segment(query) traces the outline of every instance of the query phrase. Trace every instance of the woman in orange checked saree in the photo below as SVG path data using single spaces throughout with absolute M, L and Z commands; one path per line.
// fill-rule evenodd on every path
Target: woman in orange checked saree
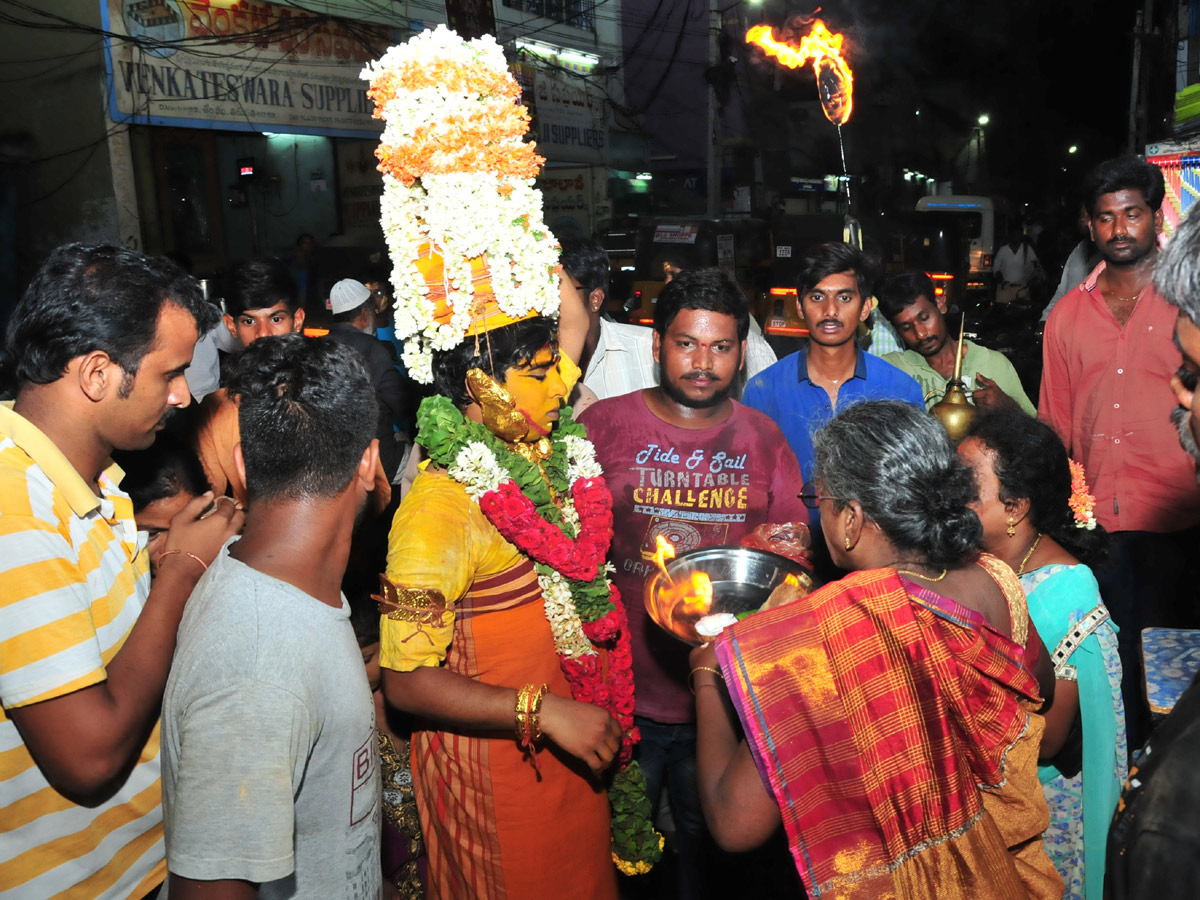
M 902 403 L 881 400 L 850 407 L 817 434 L 814 504 L 820 504 L 822 529 L 835 563 L 853 573 L 803 598 L 745 619 L 693 654 L 693 684 L 697 695 L 700 791 L 707 819 L 719 843 L 740 850 L 765 840 L 783 822 L 795 866 L 811 898 L 1059 899 L 1064 888 L 1040 842 L 1049 818 L 1037 777 L 1036 760 L 1043 720 L 1036 711 L 1053 686 L 1052 672 L 1012 570 L 977 550 L 981 525 L 966 505 L 975 496 L 972 478 L 936 421 Z M 741 722 L 746 739 L 737 737 L 726 695 Z

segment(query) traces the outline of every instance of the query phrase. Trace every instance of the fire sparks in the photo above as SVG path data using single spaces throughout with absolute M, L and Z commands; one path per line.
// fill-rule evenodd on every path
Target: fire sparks
M 853 74 L 841 51 L 844 35 L 831 33 L 820 19 L 815 19 L 809 34 L 803 36 L 798 44 L 776 40 L 769 25 L 756 25 L 746 34 L 746 42 L 757 45 L 769 56 L 776 58 L 782 65 L 795 69 L 811 62 L 817 80 L 819 97 L 825 116 L 835 125 L 843 125 L 850 117 L 852 110 Z

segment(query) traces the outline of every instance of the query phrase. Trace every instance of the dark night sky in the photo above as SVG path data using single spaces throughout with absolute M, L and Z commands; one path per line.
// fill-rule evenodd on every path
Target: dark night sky
M 1009 182 L 1013 200 L 1034 200 L 1071 184 L 1092 164 L 1124 150 L 1127 133 L 1135 14 L 1140 3 L 1118 0 L 1103 5 L 1081 0 L 1024 0 L 987 4 L 962 0 L 921 0 L 899 3 L 876 0 L 843 0 L 825 5 L 821 13 L 831 29 L 844 28 L 853 44 L 849 54 L 857 72 L 856 85 L 866 113 L 857 123 L 855 138 L 862 140 L 872 128 L 871 93 L 880 92 L 892 107 L 910 99 L 912 105 L 938 106 L 949 117 L 957 111 L 968 130 L 978 113 L 987 112 L 991 120 L 986 132 L 988 169 L 994 179 Z M 1081 148 L 1073 158 L 1065 150 L 1072 143 Z
M 1077 187 L 1090 166 L 1126 150 L 1135 22 L 1142 0 L 1010 0 L 988 4 L 965 0 L 828 0 L 817 14 L 831 30 L 846 34 L 846 54 L 855 72 L 855 112 L 843 130 L 850 172 L 885 182 L 907 166 L 946 181 L 975 130 L 978 115 L 987 113 L 984 190 L 1035 210 L 1073 209 Z M 626 92 L 632 109 L 642 115 L 654 137 L 651 152 L 687 170 L 704 168 L 708 0 L 625 0 Z M 773 169 L 812 177 L 840 170 L 836 133 L 820 114 L 811 69 L 783 70 L 743 44 L 745 28 L 762 20 L 777 27 L 790 17 L 814 11 L 786 0 L 766 0 L 758 7 L 745 0 L 716 0 L 739 61 L 735 102 L 745 113 L 745 130 L 756 148 L 774 148 Z M 1157 123 L 1151 123 L 1146 139 L 1154 142 L 1171 136 L 1161 121 L 1173 104 L 1175 49 L 1148 40 L 1143 51 L 1152 72 Z M 881 203 L 895 190 L 883 183 L 878 194 Z M 1160 14 L 1174 15 L 1175 5 L 1159 3 Z M 676 43 L 682 27 L 687 40 Z M 671 75 L 660 83 L 665 66 Z

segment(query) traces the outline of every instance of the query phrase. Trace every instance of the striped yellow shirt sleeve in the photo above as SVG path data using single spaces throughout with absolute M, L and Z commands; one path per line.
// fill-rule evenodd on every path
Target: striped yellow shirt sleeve
M 7 514 L 0 516 L 0 620 L 4 625 L 0 640 L 0 701 L 9 709 L 62 696 L 105 680 L 105 663 L 115 655 L 118 645 L 103 653 L 98 635 L 110 629 L 128 630 L 130 623 L 107 603 L 93 604 L 87 578 L 100 568 L 101 560 L 82 554 L 78 564 L 71 563 L 72 547 L 60 534 L 41 519 Z M 122 598 L 132 592 L 132 577 L 128 592 L 118 591 Z

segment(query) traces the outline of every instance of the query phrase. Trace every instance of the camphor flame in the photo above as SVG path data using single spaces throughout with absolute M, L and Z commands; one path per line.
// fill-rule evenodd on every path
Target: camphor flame
M 852 110 L 853 73 L 841 52 L 844 35 L 831 33 L 820 19 L 815 19 L 809 34 L 803 37 L 798 44 L 776 41 L 769 25 L 758 25 L 751 28 L 746 36 L 746 42 L 758 46 L 769 56 L 776 58 L 783 65 L 795 70 L 811 61 L 818 84 L 819 97 L 826 117 L 835 125 L 843 125 L 850 117 Z
M 675 555 L 674 546 L 661 535 L 656 535 L 656 550 L 652 558 L 653 560 L 668 583 L 674 583 L 665 566 L 665 560 L 674 559 Z
M 713 591 L 711 580 L 707 574 L 702 572 L 692 572 L 684 582 L 676 583 L 667 572 L 665 562 L 675 557 L 674 546 L 661 535 L 656 536 L 656 550 L 652 558 L 662 574 L 663 582 L 655 593 L 654 602 L 666 615 L 662 616 L 661 621 L 669 621 L 677 614 L 689 617 L 700 617 L 706 614 L 712 605 Z
M 713 590 L 710 578 L 706 573 L 696 572 L 691 574 L 686 582 L 681 585 L 674 586 L 672 592 L 683 597 L 683 610 L 685 614 L 705 615 L 712 606 Z

